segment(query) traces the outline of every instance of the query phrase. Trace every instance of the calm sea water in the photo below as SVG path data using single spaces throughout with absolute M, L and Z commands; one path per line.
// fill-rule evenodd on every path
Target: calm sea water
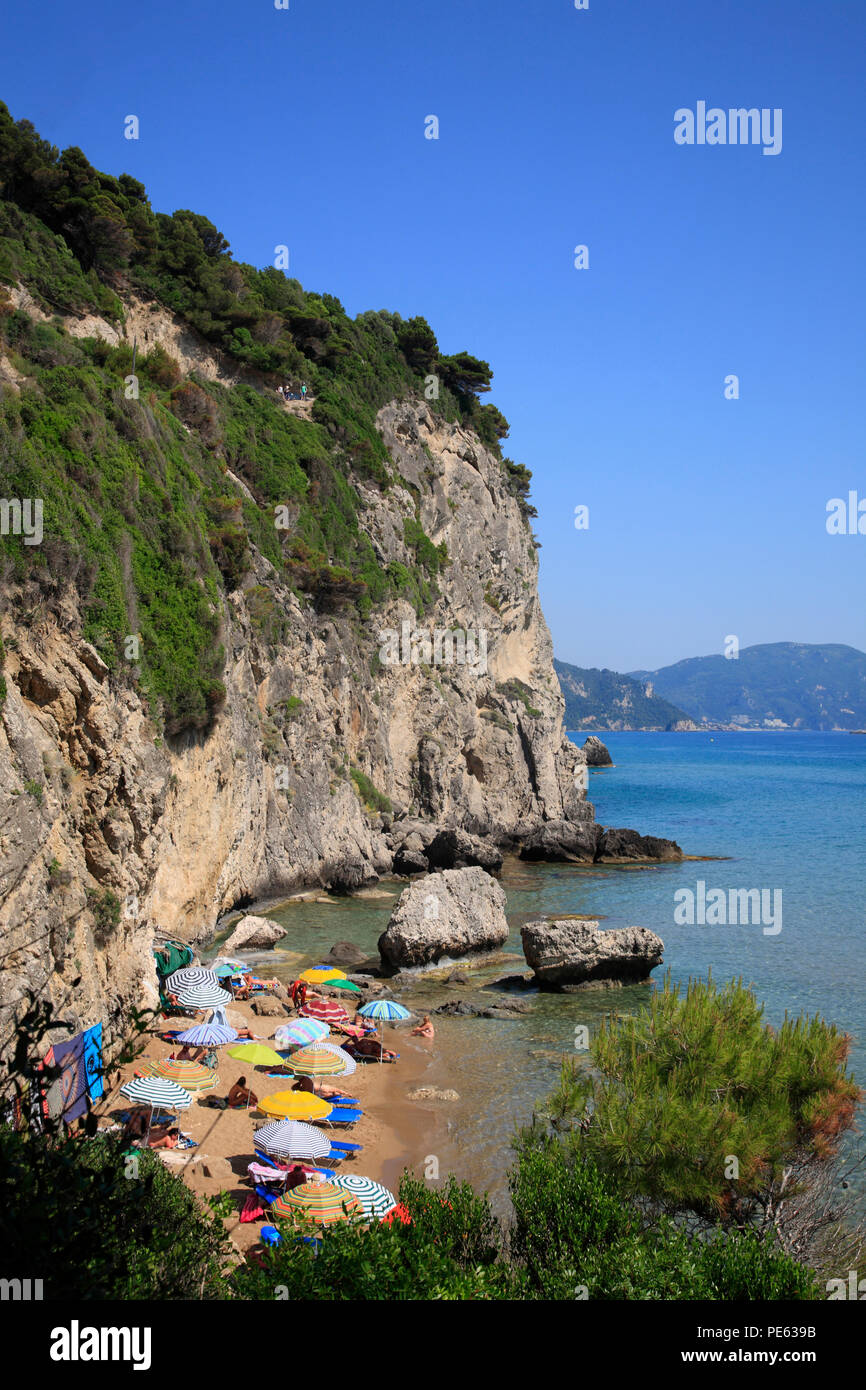
M 724 856 L 719 860 L 644 868 L 507 865 L 504 876 L 513 951 L 520 953 L 520 923 L 540 914 L 581 913 L 599 917 L 606 928 L 637 924 L 653 929 L 665 942 L 665 966 L 679 983 L 711 971 L 718 982 L 741 976 L 765 1004 L 767 1021 L 776 1024 L 788 1013 L 818 1013 L 853 1035 L 852 1069 L 866 1087 L 866 992 L 864 910 L 866 899 L 866 736 L 780 733 L 605 734 L 615 767 L 591 772 L 589 792 L 599 822 L 676 839 L 686 854 Z M 439 1019 L 425 1079 L 428 1084 L 457 1089 L 461 1100 L 442 1106 L 448 1134 L 436 1140 L 440 1165 L 487 1187 L 502 1204 L 511 1131 L 556 1084 L 562 1054 L 573 1054 L 574 1028 L 583 1023 L 593 1030 L 607 1011 L 631 1012 L 647 1000 L 649 986 L 565 996 L 530 994 L 532 1013 L 511 1020 Z M 274 914 L 288 929 L 284 972 L 317 961 L 336 940 L 349 939 L 372 951 L 394 903 L 393 899 L 292 905 Z M 700 879 L 708 888 L 781 890 L 782 931 L 768 936 L 759 925 L 677 926 L 674 919 L 676 889 L 695 888 Z M 421 979 L 404 1001 L 416 1008 L 430 1008 L 455 996 L 495 1004 L 491 982 L 505 973 L 526 969 L 521 954 L 474 977 L 470 988 Z

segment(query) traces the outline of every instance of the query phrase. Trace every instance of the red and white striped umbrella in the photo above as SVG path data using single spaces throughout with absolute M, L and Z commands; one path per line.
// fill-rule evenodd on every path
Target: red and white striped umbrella
M 323 1000 L 312 1000 L 304 1004 L 300 1011 L 303 1016 L 314 1018 L 329 1024 L 348 1022 L 349 1015 L 345 1009 L 335 1001 L 322 999 Z

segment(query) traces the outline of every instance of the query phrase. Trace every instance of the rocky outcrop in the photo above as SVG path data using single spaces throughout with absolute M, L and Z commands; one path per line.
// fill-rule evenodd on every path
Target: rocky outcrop
M 430 964 L 444 957 L 454 958 L 500 949 L 509 935 L 505 912 L 505 894 L 497 882 L 478 867 L 437 872 L 409 885 L 403 892 L 384 932 L 379 938 L 378 947 L 384 963 L 391 968 L 412 968 Z
M 520 852 L 520 858 L 550 862 L 618 863 L 629 861 L 649 862 L 681 860 L 684 856 L 677 842 L 652 836 L 642 836 L 634 830 L 604 828 L 589 819 L 575 821 L 549 821 L 538 827 L 524 842 Z
M 246 915 L 238 921 L 224 945 L 223 952 L 228 955 L 243 949 L 249 950 L 264 949 L 272 946 L 287 934 L 286 929 L 269 919 L 254 915 Z
M 521 930 L 524 955 L 541 989 L 569 992 L 577 989 L 609 984 L 641 983 L 648 980 L 651 970 L 662 963 L 664 947 L 660 938 L 646 928 L 632 927 L 600 932 L 597 921 L 539 919 L 525 924 Z
M 679 845 L 674 841 L 652 836 L 643 836 L 634 830 L 606 828 L 599 839 L 596 858 L 597 862 L 619 863 L 630 860 L 639 861 L 677 861 L 683 859 L 683 853 Z
M 613 765 L 609 750 L 597 736 L 589 735 L 583 745 L 583 752 L 588 766 L 592 767 L 609 766 Z
M 479 866 L 492 874 L 499 873 L 503 862 L 503 853 L 496 843 L 451 826 L 440 829 L 435 825 L 412 818 L 405 818 L 395 823 L 386 837 L 394 852 L 393 869 L 396 874 L 409 875 L 437 870 Z

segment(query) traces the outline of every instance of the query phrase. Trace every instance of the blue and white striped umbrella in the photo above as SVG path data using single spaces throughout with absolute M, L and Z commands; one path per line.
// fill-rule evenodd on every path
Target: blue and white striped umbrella
M 296 1045 L 302 1046 L 327 1038 L 330 1032 L 329 1025 L 319 1020 L 303 1018 L 296 1020 L 289 1024 L 280 1025 L 276 1030 L 274 1040 L 277 1050 L 284 1050 Z
M 190 988 L 203 986 L 218 987 L 219 983 L 217 976 L 211 970 L 200 967 L 185 967 L 176 971 L 166 979 L 164 987 L 169 991 L 176 993 Z
M 178 1034 L 176 1040 L 188 1046 L 222 1046 L 236 1041 L 239 1036 L 235 1029 L 212 1022 L 206 1022 L 186 1030 Z
M 349 1174 L 337 1176 L 329 1181 L 353 1194 L 359 1202 L 367 1215 L 380 1219 L 395 1209 L 398 1203 L 396 1197 L 387 1188 L 371 1179 L 360 1175 Z
M 141 1077 L 130 1080 L 120 1088 L 121 1094 L 134 1102 L 176 1111 L 188 1109 L 192 1102 L 192 1095 L 184 1088 L 169 1079 L 158 1077 Z
M 409 1010 L 392 1000 L 375 1000 L 364 1005 L 358 1012 L 364 1017 L 373 1019 L 390 1021 L 407 1019 L 411 1016 Z
M 296 1120 L 282 1120 L 273 1122 L 262 1127 L 255 1132 L 254 1141 L 255 1147 L 269 1154 L 307 1160 L 323 1157 L 330 1151 L 330 1142 L 321 1131 L 310 1125 Z
M 224 990 L 215 984 L 195 986 L 177 991 L 178 1002 L 184 1009 L 200 1010 L 224 1007 L 232 1002 L 233 998 L 230 992 Z

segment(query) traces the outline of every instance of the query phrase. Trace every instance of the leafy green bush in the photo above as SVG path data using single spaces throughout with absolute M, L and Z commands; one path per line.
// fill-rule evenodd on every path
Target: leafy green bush
M 221 1272 L 228 1250 L 222 1224 L 207 1216 L 179 1178 L 169 1173 L 154 1152 L 129 1150 L 110 1135 L 81 1141 L 72 1137 L 42 1138 L 0 1127 L 0 1246 L 4 1275 L 43 1280 L 46 1300 L 143 1299 L 177 1300 L 221 1297 L 225 1294 Z
M 359 796 L 366 809 L 372 812 L 378 812 L 391 813 L 393 809 L 392 803 L 388 797 L 378 791 L 367 775 L 355 767 L 350 767 L 350 776 L 356 787 Z

